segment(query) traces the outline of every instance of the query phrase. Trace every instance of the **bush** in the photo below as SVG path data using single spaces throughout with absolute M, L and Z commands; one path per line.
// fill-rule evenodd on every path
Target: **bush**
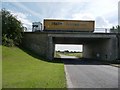
M 5 35 L 3 35 L 2 39 L 3 43 L 1 43 L 5 46 L 11 47 L 15 45 L 14 44 L 13 40 L 6 37 L 6 33 Z
M 18 45 L 16 46 L 20 45 L 22 37 L 23 28 L 22 23 L 18 20 L 17 20 L 16 16 L 14 16 L 8 11 L 4 9 L 2 9 L 0 13 L 3 13 L 1 14 L 0 14 L 0 18 L 2 21 L 2 44 L 6 46 L 11 46 Z

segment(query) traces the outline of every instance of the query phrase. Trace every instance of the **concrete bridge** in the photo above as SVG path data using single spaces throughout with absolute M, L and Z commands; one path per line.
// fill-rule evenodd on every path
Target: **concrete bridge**
M 25 34 L 24 32 L 23 44 L 25 47 L 33 51 L 39 55 L 45 57 L 46 59 L 53 60 L 54 58 L 55 44 L 78 44 L 76 45 L 82 44 L 83 46 L 83 57 L 86 58 L 92 58 L 96 59 L 112 61 L 115 60 L 120 59 L 120 34 L 104 33 L 91 33 L 71 32 L 26 32 Z

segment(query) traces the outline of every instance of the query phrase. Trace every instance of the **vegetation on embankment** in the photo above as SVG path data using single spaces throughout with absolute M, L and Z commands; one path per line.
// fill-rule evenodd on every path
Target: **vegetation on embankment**
M 55 58 L 60 58 L 60 56 L 58 52 L 56 51 L 55 50 L 54 57 Z
M 0 89 L 2 89 L 2 45 L 0 45 Z
M 32 55 L 32 56 L 27 53 L 21 49 L 20 49 L 16 47 L 8 47 L 2 46 L 2 53 L 3 61 L 2 59 L 3 73 L 2 71 L 3 78 L 2 87 L 5 88 L 66 88 L 66 84 L 64 70 L 64 66 L 62 62 L 58 62 L 54 61 L 53 62 L 45 61 L 44 59 L 40 59 L 38 56 Z
M 4 8 L 0 10 L 0 14 L 1 12 L 0 17 L 0 21 L 2 21 L 2 29 L 1 27 L 2 31 L 2 45 L 11 47 L 12 46 L 16 46 L 20 45 L 20 44 L 22 41 L 24 28 L 25 28 L 20 20 L 18 20 L 17 16 L 13 15 L 10 11 L 5 9 L 6 8 Z
M 82 58 L 82 52 L 57 52 L 57 54 L 63 54 L 69 56 L 74 56 L 80 58 Z

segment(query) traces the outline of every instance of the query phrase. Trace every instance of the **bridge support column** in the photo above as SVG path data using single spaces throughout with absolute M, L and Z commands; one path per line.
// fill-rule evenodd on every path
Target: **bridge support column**
M 118 60 L 120 60 L 120 34 L 118 34 L 117 37 L 118 41 L 117 39 L 118 45 Z
M 47 53 L 48 51 L 47 56 L 47 57 L 49 60 L 53 60 L 54 58 L 54 50 L 55 46 L 53 41 L 53 37 L 48 37 L 48 48 Z

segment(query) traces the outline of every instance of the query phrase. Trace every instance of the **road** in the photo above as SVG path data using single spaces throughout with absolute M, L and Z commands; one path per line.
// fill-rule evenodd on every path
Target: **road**
M 68 88 L 118 88 L 118 69 L 119 68 L 108 65 L 103 65 L 99 62 L 90 60 L 83 60 L 77 59 L 74 57 L 69 57 L 64 55 L 60 55 L 65 65 L 65 70 L 66 74 L 67 84 Z
M 69 56 L 61 54 L 59 54 L 61 58 L 67 59 L 66 58 L 72 59 L 76 59 L 78 57 L 73 56 Z

